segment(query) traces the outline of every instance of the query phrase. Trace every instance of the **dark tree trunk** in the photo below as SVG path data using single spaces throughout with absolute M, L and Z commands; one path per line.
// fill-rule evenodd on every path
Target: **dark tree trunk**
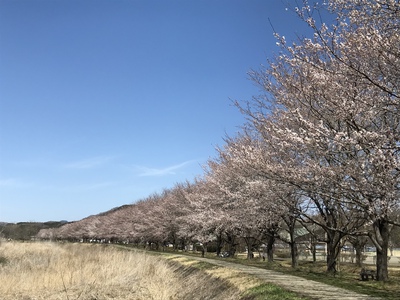
M 379 219 L 373 223 L 374 235 L 373 241 L 376 247 L 376 257 L 377 281 L 386 281 L 389 279 L 388 272 L 388 254 L 390 231 L 390 225 L 387 220 L 382 218 L 383 219 Z
M 267 256 L 267 260 L 268 262 L 272 262 L 275 260 L 273 259 L 274 249 L 275 237 L 276 237 L 274 232 L 270 232 L 267 236 L 267 244 L 266 248 Z
M 184 239 L 181 239 L 180 246 L 181 244 L 180 248 L 181 246 L 182 251 L 187 252 L 186 245 L 186 243 Z
M 363 257 L 363 249 L 368 240 L 367 237 L 363 236 L 349 236 L 348 240 L 349 240 L 353 247 L 354 247 L 355 253 L 356 262 L 355 262 L 357 267 L 362 267 Z
M 338 271 L 337 267 L 338 257 L 340 253 L 340 242 L 342 237 L 341 233 L 340 235 L 337 231 L 329 231 L 328 229 L 327 234 L 328 238 L 327 243 L 327 272 L 335 274 Z
M 205 257 L 205 255 L 207 251 L 207 243 L 203 243 L 201 247 L 201 256 L 204 257 Z
M 363 246 L 359 246 L 355 247 L 355 255 L 356 261 L 355 263 L 357 267 L 362 267 L 362 261 L 363 263 L 362 255 L 363 257 L 362 249 L 363 251 Z
M 296 217 L 293 215 L 288 214 L 290 215 L 288 216 L 283 218 L 288 227 L 289 239 L 287 242 L 289 245 L 291 253 L 291 264 L 292 268 L 294 268 L 298 266 L 298 248 L 296 242 L 295 228 L 296 226 Z
M 293 241 L 289 243 L 290 247 L 291 255 L 291 264 L 292 268 L 296 268 L 298 265 L 298 250 L 297 243 L 294 241 Z
M 377 280 L 380 281 L 386 281 L 389 279 L 388 272 L 388 256 L 387 258 L 388 252 L 388 248 L 383 246 L 381 250 L 377 250 L 376 255 Z
M 251 237 L 245 237 L 243 238 L 246 244 L 247 248 L 247 260 L 252 259 L 254 258 L 254 254 L 253 251 L 257 242 L 255 238 Z
M 312 255 L 313 263 L 317 262 L 316 261 L 316 244 L 315 237 L 312 236 L 310 242 L 310 251 Z
M 336 273 L 337 271 L 337 256 L 336 249 L 329 249 L 329 245 L 328 247 L 327 256 L 326 260 L 327 264 L 327 272 L 330 273 Z
M 220 234 L 217 235 L 216 244 L 216 255 L 219 256 L 220 256 L 222 250 L 223 244 L 223 242 L 222 235 Z
M 232 234 L 226 234 L 226 242 L 228 246 L 228 251 L 229 257 L 233 257 L 235 255 L 236 251 L 236 244 L 237 246 L 236 240 L 236 236 Z

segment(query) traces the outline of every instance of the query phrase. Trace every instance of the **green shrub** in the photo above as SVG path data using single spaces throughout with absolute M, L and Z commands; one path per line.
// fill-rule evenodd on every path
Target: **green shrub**
M 4 265 L 8 263 L 8 259 L 4 256 L 0 255 L 0 265 Z
M 242 299 L 247 300 L 260 300 L 264 299 L 277 300 L 305 300 L 306 298 L 299 296 L 292 292 L 283 289 L 275 285 L 267 283 L 255 287 L 251 289 L 244 293 Z
M 284 250 L 276 250 L 274 253 L 276 257 L 281 258 L 290 258 L 291 256 L 290 251 Z

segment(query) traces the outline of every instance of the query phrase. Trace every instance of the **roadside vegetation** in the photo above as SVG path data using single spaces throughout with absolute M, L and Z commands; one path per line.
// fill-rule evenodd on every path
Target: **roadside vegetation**
M 5 258 L 0 266 L 0 298 L 4 300 L 52 299 L 161 299 L 238 299 L 239 291 L 233 287 L 220 280 L 212 280 L 201 272 L 188 273 L 188 269 L 168 263 L 164 260 L 151 255 L 129 251 L 119 251 L 115 248 L 98 245 L 82 244 L 28 243 L 16 243 L 10 242 L 1 244 L 0 255 Z
M 175 258 L 170 260 L 135 250 L 129 251 L 103 245 L 94 244 L 3 242 L 0 246 L 0 299 L 5 300 L 54 300 L 58 299 L 77 300 L 127 299 L 132 300 L 155 299 L 159 300 L 190 299 L 215 299 L 250 300 L 265 299 L 266 295 L 272 299 L 305 300 L 293 294 L 282 290 L 274 286 L 263 284 L 259 281 L 235 272 L 203 263 L 197 267 L 192 263 L 185 262 Z
M 306 300 L 307 298 L 286 290 L 270 283 L 267 283 L 250 275 L 245 274 L 239 271 L 215 265 L 205 262 L 197 261 L 190 258 L 190 256 L 175 255 L 174 253 L 170 254 L 163 252 L 161 255 L 170 261 L 177 262 L 181 265 L 186 266 L 191 266 L 192 269 L 198 269 L 207 274 L 213 278 L 217 278 L 224 281 L 238 289 L 241 292 L 239 300 L 260 300 L 264 299 L 275 300 Z M 158 255 L 161 253 L 153 252 L 149 252 L 153 254 Z
M 395 300 L 399 299 L 400 291 L 400 266 L 393 267 L 389 267 L 390 280 L 383 282 L 374 280 L 364 281 L 360 281 L 360 268 L 353 263 L 349 262 L 340 262 L 339 270 L 336 274 L 326 273 L 326 262 L 321 260 L 315 262 L 300 260 L 298 265 L 295 269 L 291 266 L 291 262 L 289 258 L 283 259 L 276 259 L 272 262 L 266 262 L 259 258 L 248 260 L 245 255 L 238 255 L 234 257 L 226 258 L 217 257 L 212 252 L 205 256 L 214 259 L 221 259 L 240 264 L 278 271 L 284 273 L 324 283 L 362 294 L 378 297 L 385 299 Z M 200 256 L 200 253 L 196 254 L 190 253 L 183 253 L 186 255 L 193 256 Z M 253 289 L 258 291 L 258 288 Z

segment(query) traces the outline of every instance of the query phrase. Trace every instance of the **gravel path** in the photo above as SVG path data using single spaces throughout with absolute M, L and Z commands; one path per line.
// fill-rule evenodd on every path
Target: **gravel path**
M 283 288 L 305 296 L 311 299 L 328 300 L 340 299 L 341 300 L 376 300 L 381 298 L 360 294 L 341 288 L 295 276 L 285 274 L 275 271 L 237 264 L 221 260 L 217 260 L 197 257 L 189 257 L 192 259 L 206 262 L 212 264 L 240 271 L 257 277 L 267 282 L 272 283 Z

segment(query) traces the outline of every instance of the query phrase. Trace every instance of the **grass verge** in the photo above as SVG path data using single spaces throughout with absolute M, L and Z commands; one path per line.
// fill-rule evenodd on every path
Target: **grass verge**
M 359 273 L 361 269 L 350 263 L 341 263 L 339 272 L 335 275 L 329 274 L 325 271 L 326 267 L 325 263 L 322 260 L 315 263 L 304 261 L 300 262 L 298 268 L 291 268 L 289 260 L 282 260 L 271 263 L 267 263 L 256 260 L 247 261 L 247 260 L 235 258 L 237 259 L 232 259 L 233 262 L 248 265 L 265 268 L 308 279 L 338 287 L 359 293 L 391 300 L 398 300 L 400 293 L 400 268 L 389 268 L 390 279 L 386 282 L 382 282 L 373 280 L 367 281 L 361 281 Z M 369 268 L 374 268 L 373 266 Z
M 272 263 L 265 262 L 257 258 L 250 260 L 244 259 L 243 257 L 227 258 L 222 258 L 216 257 L 214 253 L 207 253 L 206 258 L 228 261 L 234 263 L 252 266 L 276 271 L 323 283 L 358 293 L 390 300 L 398 300 L 400 293 L 400 267 L 389 267 L 389 280 L 385 282 L 381 282 L 373 280 L 367 281 L 361 281 L 359 276 L 360 268 L 349 262 L 340 262 L 340 271 L 334 275 L 326 273 L 326 266 L 324 261 L 318 261 L 315 263 L 308 261 L 300 261 L 298 268 L 292 268 L 288 259 L 279 259 Z M 188 257 L 193 256 L 199 257 L 201 253 L 191 252 L 178 252 Z M 295 297 L 290 299 L 305 299 L 303 298 L 294 298 L 299 296 L 294 295 L 289 297 Z M 265 299 L 271 299 L 269 294 Z M 368 266 L 374 270 L 374 266 Z M 264 299 L 261 297 L 255 299 Z M 165 252 L 160 253 L 165 254 Z M 253 287 L 248 289 L 253 289 Z
M 197 269 L 211 277 L 211 280 L 221 280 L 230 286 L 233 286 L 240 291 L 240 296 L 234 300 L 262 300 L 266 299 L 277 300 L 307 300 L 307 297 L 297 295 L 296 293 L 288 291 L 276 285 L 264 282 L 264 281 L 247 274 L 228 268 L 217 266 L 207 262 L 199 261 L 190 258 L 193 255 L 188 255 L 184 256 L 169 252 L 160 252 L 150 251 L 152 252 L 145 252 L 157 256 L 161 256 L 168 261 L 175 264 L 177 263 L 183 266 L 188 267 L 191 269 Z M 130 249 L 123 246 L 121 247 L 125 249 Z
M 288 259 L 281 259 L 271 263 L 265 262 L 260 259 L 247 260 L 242 257 L 228 258 L 219 258 L 212 254 L 208 254 L 208 258 L 224 260 L 235 263 L 257 267 L 276 271 L 292 275 L 338 287 L 358 293 L 390 300 L 398 300 L 400 293 L 400 267 L 389 267 L 389 280 L 385 282 L 381 282 L 373 280 L 367 281 L 361 281 L 359 276 L 360 268 L 351 263 L 340 262 L 340 272 L 333 275 L 326 272 L 326 265 L 324 261 L 318 261 L 315 263 L 308 261 L 300 261 L 298 268 L 292 268 Z M 191 255 L 199 256 L 199 254 L 193 253 L 187 253 Z M 376 268 L 373 266 L 369 266 L 372 270 Z
M 252 288 L 248 290 L 242 294 L 243 300 L 251 299 L 252 300 L 262 300 L 266 299 L 271 300 L 302 300 L 306 299 L 295 294 L 291 292 L 285 290 L 275 285 L 266 283 L 268 284 L 262 284 Z

